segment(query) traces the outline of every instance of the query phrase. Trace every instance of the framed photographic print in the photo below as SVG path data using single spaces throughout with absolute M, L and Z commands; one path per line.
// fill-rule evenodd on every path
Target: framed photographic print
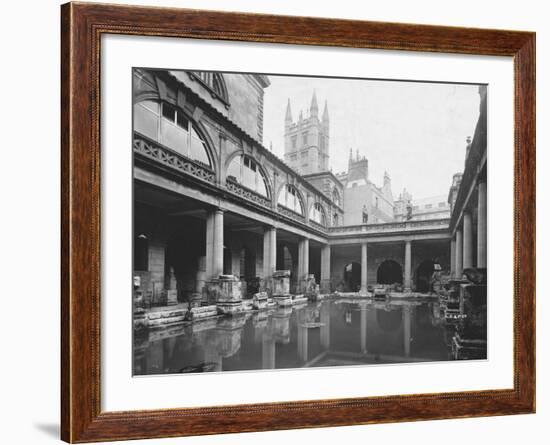
M 535 37 L 534 33 L 145 7 L 70 3 L 62 6 L 62 436 L 68 443 L 527 413 L 535 411 Z

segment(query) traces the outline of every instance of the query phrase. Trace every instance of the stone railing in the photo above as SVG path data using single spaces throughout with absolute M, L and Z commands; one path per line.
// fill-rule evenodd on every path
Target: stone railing
M 254 202 L 268 208 L 271 208 L 271 200 L 266 197 L 259 194 L 245 187 L 234 180 L 228 177 L 226 181 L 226 186 L 228 190 L 246 199 Z
M 327 230 L 325 226 L 317 222 L 310 219 L 309 222 L 312 227 L 322 231 L 326 231 Z
M 304 223 L 305 221 L 305 217 L 283 206 L 279 205 L 278 206 L 278 212 L 283 215 L 295 220 Z
M 410 221 L 373 224 L 368 224 L 330 227 L 328 230 L 330 234 L 340 235 L 366 233 L 383 233 L 402 232 L 424 230 L 440 230 L 448 228 L 450 220 L 449 218 L 445 218 L 445 219 Z
M 216 183 L 215 173 L 210 167 L 196 161 L 190 159 L 134 131 L 133 148 L 134 152 L 147 158 L 155 161 L 172 168 L 179 172 L 187 174 L 207 182 L 212 183 Z

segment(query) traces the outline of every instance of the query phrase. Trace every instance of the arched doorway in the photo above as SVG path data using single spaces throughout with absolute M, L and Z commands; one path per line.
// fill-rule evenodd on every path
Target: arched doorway
M 434 262 L 431 260 L 426 260 L 421 262 L 416 271 L 416 278 L 415 283 L 417 292 L 431 292 L 431 287 L 430 282 L 434 269 Z
M 354 262 L 347 264 L 344 268 L 344 292 L 359 292 L 361 285 L 361 264 Z
M 403 283 L 403 278 L 401 266 L 396 261 L 390 260 L 385 260 L 379 265 L 377 272 L 377 284 L 388 284 Z

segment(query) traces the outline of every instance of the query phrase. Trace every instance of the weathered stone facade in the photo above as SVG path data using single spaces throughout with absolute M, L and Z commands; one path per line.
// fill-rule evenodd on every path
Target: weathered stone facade
M 140 278 L 139 288 L 146 304 L 165 304 L 177 302 L 218 303 L 204 294 L 221 275 L 232 275 L 230 298 L 237 304 L 236 288 L 244 300 L 265 291 L 269 295 L 273 290 L 273 274 L 279 270 L 289 270 L 288 285 L 290 294 L 302 293 L 314 281 L 322 293 L 338 290 L 364 290 L 381 281 L 398 283 L 408 290 L 422 287 L 429 267 L 419 269 L 422 264 L 438 264 L 453 269 L 448 219 L 420 221 L 395 221 L 390 175 L 385 173 L 381 188 L 369 180 L 367 159 L 351 155 L 346 175 L 333 175 L 325 166 L 325 155 L 328 163 L 328 109 L 319 120 L 315 96 L 308 117 L 298 121 L 310 128 L 313 140 L 307 139 L 309 152 L 317 150 L 316 169 L 302 176 L 261 144 L 263 125 L 263 90 L 270 85 L 266 76 L 136 69 L 134 75 L 134 275 Z M 470 153 L 477 153 L 476 136 Z M 461 206 L 461 194 L 458 190 L 456 201 Z M 358 267 L 345 268 L 354 262 Z M 263 297 L 256 304 L 265 304 Z

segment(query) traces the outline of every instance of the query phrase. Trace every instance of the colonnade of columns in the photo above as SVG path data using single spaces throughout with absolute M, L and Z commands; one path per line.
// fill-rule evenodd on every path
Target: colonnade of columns
M 477 187 L 477 241 L 475 247 L 473 234 L 474 228 L 471 210 L 469 209 L 464 210 L 461 219 L 457 223 L 457 228 L 451 242 L 451 275 L 456 278 L 461 278 L 464 269 L 473 267 L 482 268 L 487 268 L 487 186 L 485 181 L 480 181 Z
M 224 211 L 221 209 L 216 209 L 207 213 L 206 224 L 206 264 L 205 266 L 207 279 L 217 278 L 224 270 Z M 263 241 L 263 268 L 262 270 L 264 279 L 271 277 L 276 270 L 277 260 L 277 228 L 272 226 L 268 226 L 264 228 Z M 298 248 L 297 271 L 299 283 L 309 274 L 309 256 L 310 252 L 309 239 L 305 237 L 299 239 Z M 327 293 L 330 289 L 330 278 L 331 270 L 330 265 L 331 253 L 330 246 L 327 244 L 321 247 L 321 290 Z M 239 259 L 236 255 L 231 262 L 236 264 Z
M 216 209 L 209 213 L 206 220 L 206 279 L 217 278 L 224 271 L 224 229 L 224 210 Z M 472 221 L 470 215 L 465 214 L 463 226 L 465 235 L 463 240 L 463 228 L 458 228 L 454 237 L 451 242 L 451 267 L 454 276 L 461 276 L 463 267 L 471 267 L 473 263 L 472 238 Z M 268 226 L 264 229 L 263 240 L 263 278 L 270 278 L 276 270 L 277 248 L 277 227 Z M 321 247 L 320 275 L 320 282 L 321 292 L 330 292 L 331 274 L 331 246 L 326 244 Z M 308 238 L 302 237 L 298 243 L 298 262 L 297 267 L 298 281 L 300 284 L 309 273 L 309 263 L 310 245 Z M 412 287 L 412 240 L 404 240 L 404 291 L 410 291 Z M 477 265 L 486 263 L 486 217 L 478 219 L 478 236 Z M 361 245 L 361 293 L 367 293 L 368 279 L 367 267 L 368 261 L 368 244 L 365 240 Z M 486 195 L 484 201 L 480 199 L 480 207 L 486 210 Z M 233 260 L 236 264 L 238 258 Z
M 404 245 L 404 281 L 403 283 L 405 291 L 410 291 L 412 288 L 412 240 L 405 240 Z M 361 244 L 361 284 L 360 293 L 365 295 L 368 291 L 368 245 L 366 241 Z

